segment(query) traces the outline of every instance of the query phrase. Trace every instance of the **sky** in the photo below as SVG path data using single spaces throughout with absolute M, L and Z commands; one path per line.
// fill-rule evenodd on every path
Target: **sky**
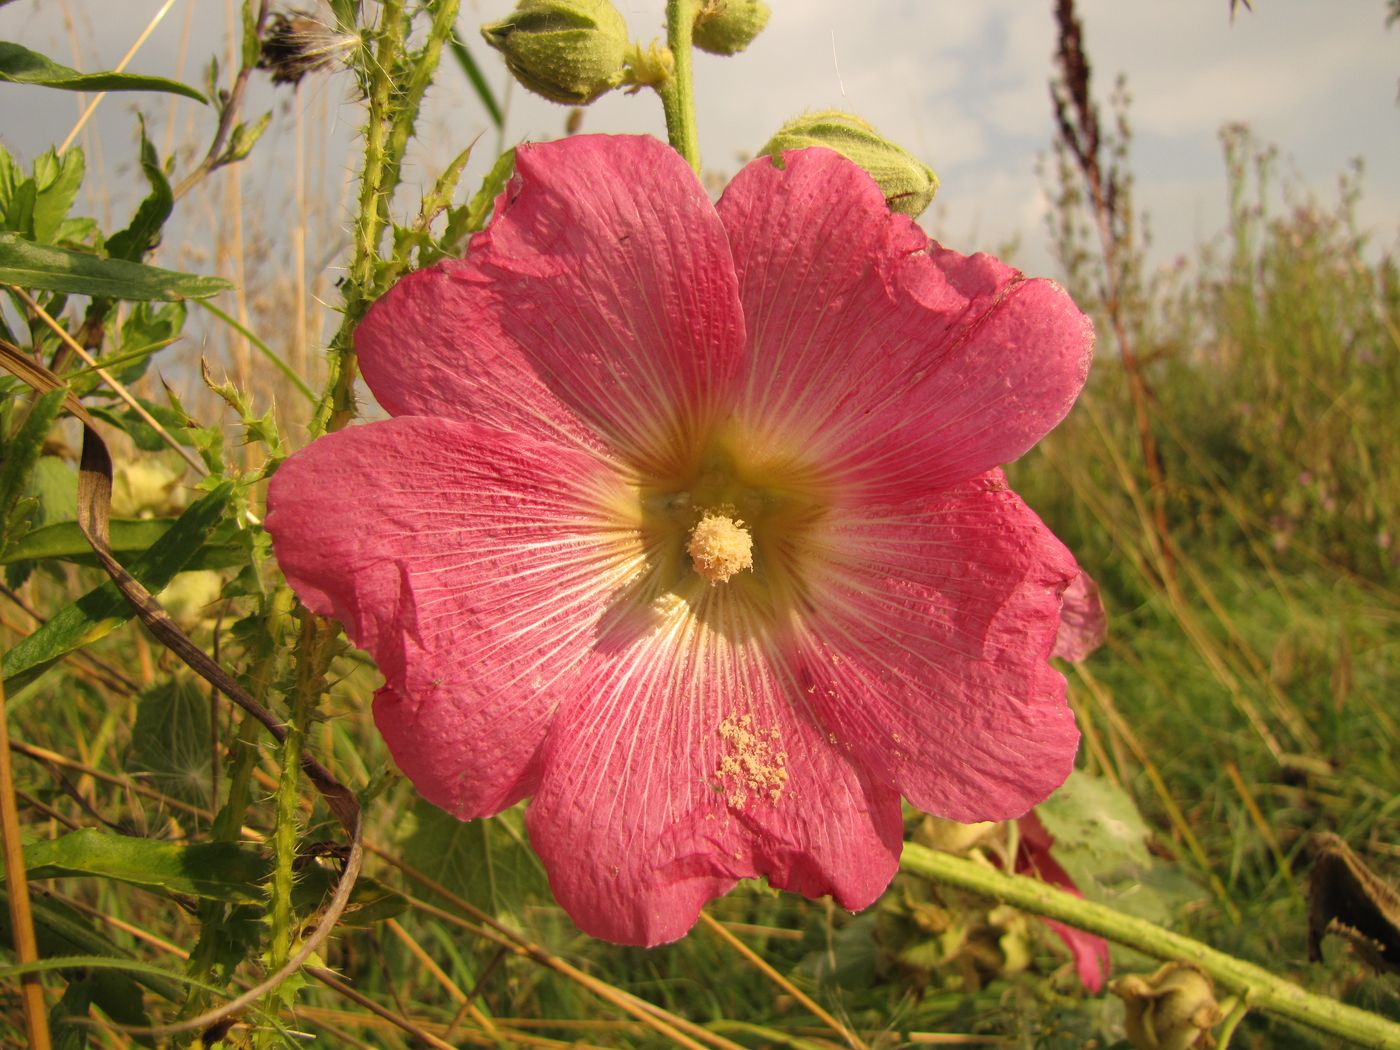
M 1054 273 L 1043 227 L 1047 195 L 1037 168 L 1049 152 L 1053 128 L 1047 89 L 1054 39 L 1052 0 L 773 0 L 770 25 L 747 52 L 732 59 L 698 55 L 695 73 L 701 148 L 707 168 L 730 174 L 787 119 L 806 110 L 836 108 L 857 114 L 934 167 L 943 185 L 924 225 L 953 248 L 991 251 L 1019 237 L 1014 260 L 1029 271 Z M 1395 248 L 1400 220 L 1400 28 L 1386 29 L 1386 0 L 1258 0 L 1231 19 L 1229 0 L 1079 0 L 1096 93 L 1102 102 L 1120 73 L 1131 91 L 1132 166 L 1139 205 L 1148 215 L 1155 261 L 1165 264 L 1217 234 L 1225 217 L 1225 193 L 1219 133 L 1224 124 L 1246 123 L 1260 142 L 1278 147 L 1283 170 L 1325 199 L 1334 199 L 1337 176 L 1359 157 L 1367 170 L 1359 218 L 1380 251 Z M 256 83 L 249 110 L 274 109 L 274 125 L 239 177 L 245 201 L 258 200 L 270 231 L 291 195 L 287 187 L 295 135 L 294 107 L 303 106 L 309 189 L 342 225 L 349 217 L 344 185 L 354 168 L 353 133 L 359 118 L 346 77 L 320 77 L 291 92 Z M 115 66 L 161 5 L 161 0 L 18 0 L 0 8 L 0 38 L 18 41 L 69 65 L 91 70 Z M 184 101 L 173 106 L 175 132 L 166 137 L 173 105 L 164 97 L 108 96 L 82 140 L 94 169 L 116 186 L 134 162 L 135 108 L 147 113 L 157 143 L 199 142 L 213 126 L 209 112 Z M 227 0 L 177 0 L 129 66 L 132 71 L 169 75 L 198 83 L 209 55 L 224 51 L 232 6 Z M 421 125 L 425 142 L 407 176 L 425 186 L 456 151 L 486 131 L 467 175 L 483 172 L 496 137 L 459 71 L 445 66 Z M 77 113 L 77 98 L 36 88 L 0 85 L 0 141 L 27 160 L 66 133 Z M 586 112 L 584 131 L 665 133 L 658 102 L 645 93 L 609 95 Z M 506 142 L 561 134 L 567 110 L 515 88 L 510 95 Z M 513 0 L 464 0 L 460 24 L 472 50 L 499 87 L 508 79 L 474 28 L 509 12 Z M 663 35 L 662 0 L 618 0 L 633 36 L 644 41 Z M 338 242 L 333 228 L 308 255 L 308 266 L 332 266 Z M 108 194 L 102 206 L 121 210 Z

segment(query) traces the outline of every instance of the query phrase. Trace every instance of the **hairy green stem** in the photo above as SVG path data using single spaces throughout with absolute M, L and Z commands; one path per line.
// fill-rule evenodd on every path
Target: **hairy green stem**
M 673 76 L 657 89 L 662 102 L 670 143 L 687 161 L 696 173 L 700 173 L 700 156 L 694 106 L 692 67 L 692 39 L 696 10 L 695 0 L 667 0 L 667 24 L 668 46 L 674 59 Z
M 330 368 L 326 387 L 309 427 L 311 438 L 344 426 L 355 413 L 353 388 L 357 373 L 352 334 L 371 302 L 397 274 L 405 260 L 395 258 L 387 268 L 379 253 L 384 231 L 390 224 L 389 206 L 399 184 L 403 161 L 425 92 L 430 84 L 456 19 L 461 0 L 436 0 L 428 5 L 433 17 L 423 48 L 410 57 L 405 48 L 411 15 L 405 15 L 403 0 L 383 0 L 373 52 L 363 59 L 368 111 L 352 263 L 349 270 L 342 321 L 330 345 Z
M 405 31 L 402 0 L 383 0 L 373 53 L 366 46 L 363 59 L 368 109 L 354 240 L 354 254 L 350 269 L 342 321 L 330 344 L 328 381 L 309 427 L 311 438 L 341 427 L 353 417 L 355 409 L 353 391 L 357 368 L 351 337 L 373 294 L 374 274 L 387 208 L 384 196 L 384 179 L 388 161 L 386 148 L 392 116 L 394 89 L 393 71 L 401 56 Z
M 1400 1050 L 1400 1025 L 1384 1018 L 1310 992 L 1255 965 L 1226 954 L 1141 919 L 1080 898 L 1028 877 L 1010 875 L 967 859 L 906 842 L 899 865 L 904 871 L 1000 900 L 1022 910 L 1062 922 L 1163 960 L 1180 960 L 1194 964 L 1211 977 L 1216 985 L 1239 997 L 1251 1009 L 1273 1013 L 1314 1029 L 1344 1037 L 1354 1046 Z
M 300 633 L 296 650 L 297 669 L 291 710 L 281 756 L 282 768 L 276 795 L 276 817 L 273 836 L 274 869 L 270 884 L 270 910 L 271 932 L 268 954 L 268 969 L 276 970 L 283 966 L 291 954 L 293 922 L 292 898 L 294 865 L 299 835 L 298 809 L 302 752 L 308 725 L 318 698 L 323 677 L 323 627 L 308 613 L 302 613 Z

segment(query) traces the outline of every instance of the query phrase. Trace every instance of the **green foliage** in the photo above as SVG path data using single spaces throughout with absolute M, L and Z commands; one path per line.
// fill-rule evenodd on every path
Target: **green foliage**
M 104 259 L 90 253 L 32 243 L 11 233 L 0 233 L 0 281 L 31 289 L 127 300 L 173 300 L 208 297 L 230 288 L 230 283 L 221 278 L 180 273 L 120 259 Z
M 206 689 L 180 676 L 158 684 L 142 693 L 136 703 L 136 716 L 131 735 L 131 749 L 127 765 L 135 772 L 144 773 L 154 787 L 173 798 L 205 808 L 210 806 L 212 761 L 211 738 L 211 703 Z
M 405 860 L 423 874 L 493 916 L 518 926 L 528 904 L 551 900 L 541 864 L 526 842 L 520 809 L 511 810 L 490 819 L 462 822 L 421 799 L 415 799 L 411 812 L 411 830 L 401 844 Z
M 84 74 L 55 62 L 14 42 L 0 41 L 0 80 L 20 84 L 30 84 L 76 91 L 156 91 L 174 93 L 204 103 L 204 96 L 186 85 L 163 78 L 111 72 L 88 73 Z
M 37 679 L 65 654 L 95 642 L 134 616 L 134 611 L 114 585 L 108 581 L 52 615 L 47 623 L 5 653 L 3 664 L 5 691 L 10 695 Z M 128 570 L 151 591 L 161 590 L 187 565 L 203 545 L 210 531 L 226 512 L 233 488 L 226 482 L 192 504 L 152 546 L 131 560 Z

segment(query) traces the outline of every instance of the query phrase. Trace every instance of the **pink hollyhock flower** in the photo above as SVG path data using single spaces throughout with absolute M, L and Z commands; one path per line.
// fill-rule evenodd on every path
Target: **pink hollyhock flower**
M 963 821 L 1017 817 L 1059 785 L 1070 770 L 1078 739 L 1060 675 L 1048 666 L 1063 591 L 1079 572 L 1071 555 L 1007 487 L 997 465 L 1020 456 L 1068 412 L 1091 359 L 1092 328 L 1062 290 L 984 256 L 964 257 L 933 244 L 908 218 L 890 213 L 874 181 L 832 151 L 799 151 L 744 167 L 715 205 L 677 153 L 649 137 L 577 137 L 518 149 L 516 174 L 466 256 L 409 275 L 373 306 L 355 336 L 365 379 L 391 418 L 323 437 L 282 464 L 271 485 L 267 525 L 288 580 L 310 609 L 340 619 L 385 675 L 374 714 L 396 760 L 426 798 L 463 819 L 487 816 L 532 795 L 526 823 L 558 901 L 587 933 L 648 946 L 683 936 L 703 904 L 747 876 L 856 910 L 873 902 L 894 875 L 902 843 L 900 800 Z

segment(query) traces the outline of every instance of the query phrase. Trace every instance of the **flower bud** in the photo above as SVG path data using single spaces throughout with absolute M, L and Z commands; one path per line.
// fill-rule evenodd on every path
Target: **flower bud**
M 1149 977 L 1130 975 L 1111 983 L 1110 989 L 1124 1001 L 1126 1008 L 1126 1034 L 1134 1050 L 1189 1050 L 1214 1046 L 1211 1030 L 1224 1016 L 1213 995 L 1213 987 L 1209 977 L 1192 965 L 1182 962 L 1173 962 L 1165 965 Z
M 609 0 L 521 0 L 514 12 L 504 20 L 481 27 L 485 41 L 501 52 L 511 72 L 525 87 L 544 97 L 563 104 L 578 105 L 589 103 L 622 82 L 627 30 L 624 19 Z
M 862 167 L 879 185 L 891 210 L 914 218 L 923 212 L 932 200 L 938 188 L 938 179 L 933 170 L 900 147 L 881 137 L 869 124 L 857 117 L 838 111 L 823 111 L 804 115 L 786 123 L 760 151 L 760 155 L 779 156 L 783 151 L 818 146 L 831 149 Z
M 732 55 L 744 50 L 766 26 L 771 11 L 762 0 L 706 0 L 697 13 L 693 29 L 693 44 L 702 50 L 719 55 Z

